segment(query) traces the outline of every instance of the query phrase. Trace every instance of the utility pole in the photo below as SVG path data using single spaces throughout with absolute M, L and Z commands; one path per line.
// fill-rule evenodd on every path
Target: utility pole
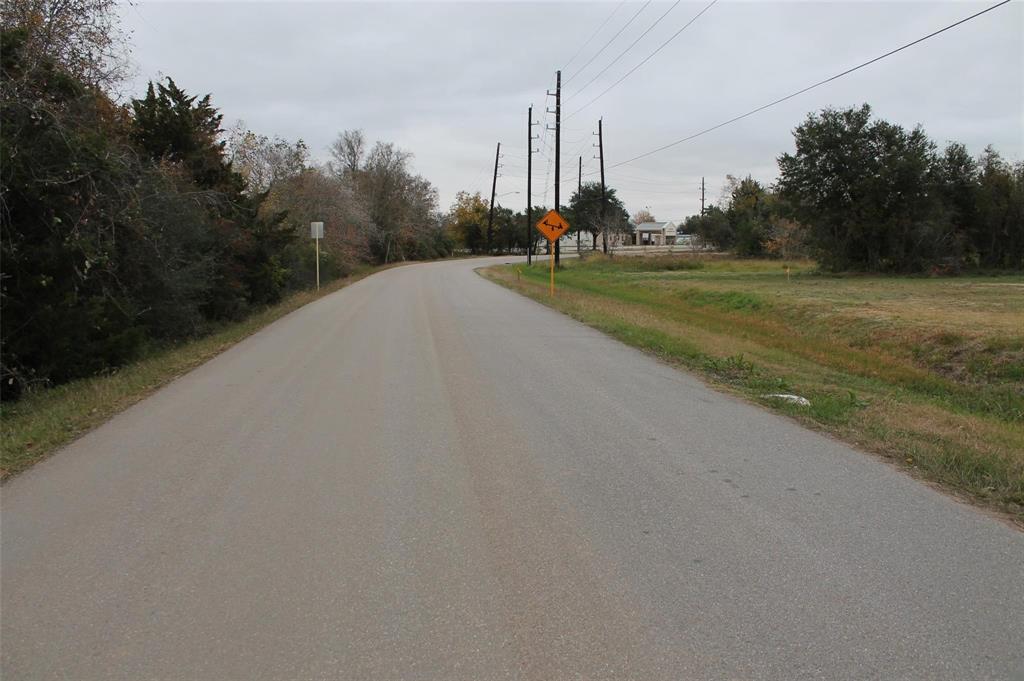
M 532 134 L 532 127 L 538 124 L 532 121 L 532 104 L 528 109 L 528 130 L 527 149 L 528 153 L 527 176 L 527 184 L 526 231 L 526 244 L 528 260 L 528 266 L 532 264 L 532 246 L 534 242 L 534 236 L 532 218 L 532 156 L 534 152 L 532 148 L 533 141 L 539 138 Z
M 702 217 L 705 213 L 705 185 L 704 178 L 702 175 L 701 190 L 701 210 L 700 214 Z
M 490 254 L 492 243 L 492 233 L 494 210 L 496 187 L 496 182 L 498 174 L 500 151 L 500 142 L 498 142 L 497 147 L 492 184 L 492 189 L 486 239 L 486 245 L 488 254 Z
M 603 119 L 599 119 L 599 128 L 598 132 L 599 144 L 600 172 L 601 180 L 601 215 L 602 227 L 603 249 L 604 254 L 608 253 L 607 225 L 606 220 L 606 197 L 604 160 L 603 145 Z
M 582 154 L 579 158 L 578 184 L 577 201 L 578 206 L 582 198 Z M 577 255 L 581 254 L 581 236 L 580 238 L 581 224 L 576 224 L 577 238 Z
M 555 146 L 555 152 L 554 209 L 560 212 L 560 133 L 561 111 L 561 71 L 556 71 L 556 89 L 554 93 L 548 92 L 549 95 L 554 94 L 555 98 Z M 556 266 L 560 264 L 560 240 L 556 240 L 554 244 L 554 258 Z

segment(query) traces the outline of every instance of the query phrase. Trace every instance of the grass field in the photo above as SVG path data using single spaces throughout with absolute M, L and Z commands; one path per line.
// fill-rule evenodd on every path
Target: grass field
M 820 274 L 812 262 L 781 263 L 777 261 L 739 260 L 708 256 L 666 256 L 654 258 L 617 257 L 567 261 L 557 275 L 557 296 L 549 299 L 547 260 L 532 266 L 501 266 L 484 271 L 485 276 L 558 309 L 621 340 L 700 373 L 709 381 L 885 457 L 918 475 L 981 504 L 1009 513 L 1019 523 L 1024 521 L 1024 276 L 925 278 Z M 811 400 L 806 408 L 766 395 L 791 392 Z
M 331 282 L 319 291 L 304 291 L 294 294 L 275 306 L 266 308 L 237 323 L 225 325 L 210 335 L 171 347 L 157 349 L 138 361 L 106 375 L 76 381 L 57 387 L 30 392 L 14 403 L 4 404 L 0 428 L 0 481 L 26 469 L 58 448 L 95 427 L 169 382 L 191 370 L 274 321 L 306 304 L 346 286 L 382 268 L 367 268 L 348 277 Z

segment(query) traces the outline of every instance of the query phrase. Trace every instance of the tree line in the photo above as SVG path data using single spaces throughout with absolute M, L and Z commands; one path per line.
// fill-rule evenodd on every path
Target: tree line
M 313 283 L 314 251 L 308 222 L 321 219 L 328 225 L 321 251 L 321 276 L 328 279 L 344 275 L 360 265 L 449 255 L 453 248 L 432 183 L 412 171 L 410 154 L 387 142 L 369 143 L 360 130 L 340 133 L 326 165 L 313 164 L 305 144 L 259 135 L 240 125 L 226 131 L 210 96 L 193 96 L 169 77 L 150 85 L 142 96 L 120 105 L 110 93 L 124 71 L 113 0 L 79 0 L 62 4 L 39 0 L 15 0 L 4 10 L 0 38 L 0 235 L 0 304 L 3 313 L 1 374 L 3 398 L 17 398 L 27 386 L 56 384 L 110 370 L 138 357 L 152 347 L 195 337 Z
M 794 130 L 795 150 L 778 157 L 780 176 L 771 188 L 749 177 L 738 179 L 729 175 L 723 202 L 684 220 L 683 229 L 718 247 L 745 256 L 814 257 L 825 269 L 898 273 L 935 272 L 951 273 L 967 269 L 1024 269 L 1024 162 L 1008 163 L 990 146 L 974 159 L 962 143 L 949 143 L 941 152 L 920 126 L 912 130 L 872 117 L 869 105 L 841 110 L 828 109 L 812 114 Z
M 458 194 L 446 218 L 449 231 L 459 249 L 474 254 L 503 253 L 525 253 L 528 246 L 537 254 L 546 248 L 546 239 L 528 222 L 525 210 L 517 211 L 499 205 L 495 205 L 493 222 L 489 220 L 490 204 L 479 192 L 471 193 L 463 191 Z M 606 230 L 608 235 L 631 231 L 629 216 L 614 188 L 606 187 L 603 213 L 600 182 L 585 183 L 572 194 L 568 204 L 562 205 L 559 211 L 570 224 L 570 235 L 580 231 L 593 235 L 592 249 L 598 248 L 599 240 Z M 534 205 L 531 212 L 532 223 L 536 223 L 548 212 L 549 206 Z

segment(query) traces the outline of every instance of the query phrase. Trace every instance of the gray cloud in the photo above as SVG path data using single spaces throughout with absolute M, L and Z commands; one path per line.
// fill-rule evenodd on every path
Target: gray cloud
M 538 120 L 551 120 L 543 114 L 555 74 L 614 8 L 615 3 L 215 3 L 145 2 L 124 8 L 124 23 L 132 33 L 138 76 L 132 91 L 141 93 L 147 80 L 167 74 L 192 93 L 210 93 L 228 122 L 243 118 L 257 132 L 307 141 L 317 158 L 326 159 L 326 147 L 341 129 L 362 127 L 371 139 L 388 139 L 415 153 L 415 168 L 438 186 L 445 207 L 461 189 L 488 193 L 495 141 L 502 140 L 505 153 L 498 193 L 521 191 L 502 200 L 512 207 L 525 202 L 525 110 L 532 101 Z M 607 166 L 716 124 L 919 37 L 986 6 L 969 2 L 720 2 L 623 83 L 573 117 L 568 115 L 607 87 L 680 28 L 707 3 L 683 2 L 593 85 L 576 92 L 671 5 L 654 3 L 582 73 L 574 73 L 640 6 L 629 2 L 564 72 L 563 197 L 575 186 L 578 155 L 584 155 L 585 174 L 597 171 L 590 144 L 598 116 L 605 120 Z M 698 210 L 700 176 L 707 177 L 710 197 L 716 198 L 726 172 L 773 180 L 777 155 L 791 148 L 791 131 L 811 110 L 871 103 L 877 115 L 909 127 L 920 123 L 937 142 L 963 141 L 975 154 L 991 143 L 1011 160 L 1024 157 L 1024 60 L 1021 4 L 1012 4 L 863 70 L 721 130 L 607 173 L 632 211 L 648 205 L 659 218 L 679 219 Z M 542 153 L 534 156 L 534 202 L 543 200 L 550 161 Z

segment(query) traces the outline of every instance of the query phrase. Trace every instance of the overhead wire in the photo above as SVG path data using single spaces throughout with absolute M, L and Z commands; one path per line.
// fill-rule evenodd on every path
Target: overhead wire
M 550 180 L 551 168 L 554 160 L 553 145 L 547 148 L 553 153 L 547 154 L 547 160 L 545 174 L 543 197 L 542 205 L 547 205 Z M 543 126 L 544 130 L 542 141 L 546 138 L 551 138 L 550 134 L 551 130 L 548 126 L 547 120 L 551 113 L 545 105 L 545 117 L 543 118 L 544 124 Z
M 680 196 L 684 196 L 686 192 L 682 189 L 675 191 L 649 190 L 648 189 L 627 187 L 617 183 L 613 186 L 620 192 L 636 192 L 645 194 L 671 195 Z
M 615 173 L 616 178 L 620 178 L 628 181 L 642 184 L 661 185 L 667 185 L 678 186 L 680 182 L 670 182 L 663 180 L 659 180 L 634 176 L 630 175 L 625 175 L 620 172 Z
M 603 46 L 579 69 L 565 80 L 563 81 L 563 85 L 567 84 L 584 70 L 629 26 L 650 3 L 653 0 L 647 0 L 640 8 L 612 37 L 607 43 Z
M 591 135 L 586 138 L 579 140 L 579 144 L 569 156 L 570 158 L 574 158 L 580 155 L 583 150 L 590 147 L 593 136 Z
M 591 35 L 565 64 L 562 68 L 563 71 L 569 66 L 600 32 L 604 27 L 626 2 L 626 0 L 622 0 L 612 11 Z
M 1009 3 L 1012 0 L 1002 0 L 997 3 L 926 35 L 834 75 L 737 116 L 688 136 L 661 146 L 610 166 L 609 169 L 626 165 L 697 138 L 777 105 L 871 65 L 959 26 Z
M 659 52 L 670 43 L 705 13 L 717 4 L 718 0 L 711 0 L 711 2 L 700 11 L 688 22 L 665 41 L 650 54 L 611 85 L 585 104 L 568 115 L 566 119 L 570 118 L 594 103 L 623 81 L 629 76 L 645 64 Z
M 571 95 L 569 99 L 577 96 L 615 64 L 637 44 L 673 10 L 679 5 L 682 0 L 677 0 L 674 4 L 670 6 L 668 10 L 655 20 L 649 27 L 618 55 L 584 85 Z

